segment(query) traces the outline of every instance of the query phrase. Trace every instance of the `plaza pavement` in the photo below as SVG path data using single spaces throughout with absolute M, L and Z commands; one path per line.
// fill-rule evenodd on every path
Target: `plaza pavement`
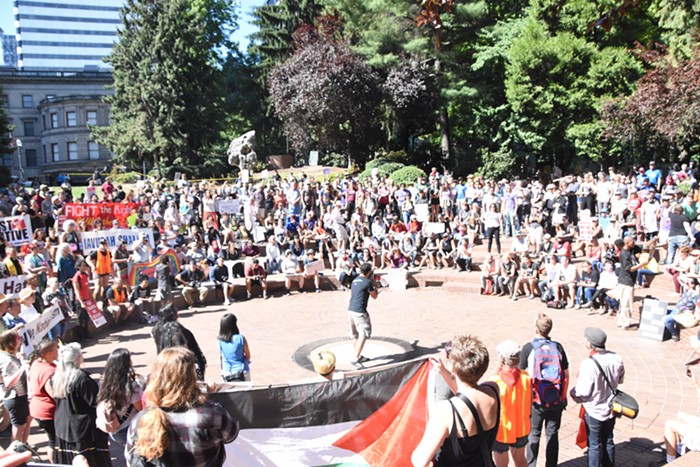
M 610 317 L 589 314 L 584 310 L 546 310 L 554 320 L 553 338 L 563 343 L 569 358 L 574 382 L 581 361 L 586 355 L 583 332 L 586 326 L 599 326 L 608 333 L 608 348 L 619 353 L 625 362 L 626 378 L 623 388 L 637 398 L 641 406 L 640 416 L 635 420 L 619 419 L 616 427 L 617 465 L 632 466 L 660 465 L 664 421 L 680 410 L 698 414 L 698 396 L 684 376 L 684 361 L 688 354 L 686 344 L 669 342 L 661 343 L 639 338 L 636 332 L 619 330 Z M 219 381 L 219 366 L 216 340 L 219 320 L 225 312 L 235 312 L 242 333 L 248 339 L 252 355 L 251 374 L 255 385 L 281 384 L 309 377 L 313 374 L 292 361 L 292 355 L 302 345 L 323 339 L 343 338 L 347 335 L 346 310 L 349 292 L 325 291 L 321 293 L 307 293 L 239 301 L 228 307 L 217 305 L 181 312 L 180 321 L 194 333 L 208 360 L 207 381 Z M 472 333 L 481 337 L 491 352 L 492 360 L 487 376 L 494 372 L 497 361 L 495 347 L 503 339 L 513 339 L 522 344 L 532 339 L 534 318 L 546 308 L 537 300 L 520 300 L 516 302 L 506 298 L 452 293 L 437 287 L 411 288 L 401 292 L 385 290 L 369 306 L 375 335 L 412 342 L 424 354 L 435 353 L 444 341 L 459 333 Z M 95 375 L 99 375 L 109 353 L 119 347 L 129 348 L 136 371 L 145 374 L 156 355 L 149 325 L 133 325 L 128 328 L 114 330 L 110 335 L 85 342 L 85 367 Z M 564 415 L 560 436 L 560 465 L 585 466 L 584 452 L 574 445 L 579 422 L 579 406 L 571 402 Z M 341 358 L 338 368 L 350 368 L 347 359 Z M 32 436 L 32 443 L 42 444 L 43 436 Z

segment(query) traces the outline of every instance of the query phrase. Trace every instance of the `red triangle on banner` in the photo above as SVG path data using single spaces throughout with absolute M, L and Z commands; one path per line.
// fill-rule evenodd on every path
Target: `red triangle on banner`
M 428 418 L 427 407 L 427 383 L 431 365 L 426 361 L 415 374 L 388 402 L 366 419 L 360 423 L 333 444 L 337 447 L 358 453 L 366 460 L 369 465 L 391 467 L 399 465 L 411 465 L 411 456 L 413 451 L 418 445 L 424 433 Z

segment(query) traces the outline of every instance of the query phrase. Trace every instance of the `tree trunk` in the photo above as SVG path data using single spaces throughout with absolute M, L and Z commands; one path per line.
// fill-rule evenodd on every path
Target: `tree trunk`
M 450 141 L 449 114 L 448 113 L 447 104 L 440 98 L 441 102 L 439 112 L 439 122 L 441 138 L 441 151 L 443 168 L 448 167 L 451 160 Z M 436 49 L 437 55 L 434 67 L 438 83 L 442 82 L 440 51 Z

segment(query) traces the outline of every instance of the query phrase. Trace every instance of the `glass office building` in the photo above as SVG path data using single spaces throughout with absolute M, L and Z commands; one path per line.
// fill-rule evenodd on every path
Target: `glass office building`
M 116 31 L 120 23 L 119 12 L 124 0 L 73 0 L 55 1 L 14 0 L 15 25 L 17 32 L 17 66 L 22 71 L 56 70 L 65 71 L 76 70 L 97 71 L 109 67 L 101 60 L 110 53 L 114 42 L 117 38 Z

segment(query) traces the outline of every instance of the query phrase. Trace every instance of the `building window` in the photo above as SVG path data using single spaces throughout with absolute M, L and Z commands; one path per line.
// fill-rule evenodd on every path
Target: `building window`
M 51 148 L 52 160 L 54 162 L 58 162 L 59 160 L 59 147 L 57 143 L 53 143 L 55 144 L 51 144 Z
M 12 165 L 12 154 L 5 154 L 4 156 L 3 154 L 1 161 L 3 166 L 6 167 L 10 168 Z
M 73 142 L 71 143 L 67 143 L 68 155 L 68 160 L 77 160 L 78 158 L 78 154 L 77 143 Z
M 75 127 L 76 125 L 76 114 L 73 110 L 72 112 L 66 112 L 66 123 L 67 127 Z
M 25 121 L 23 122 L 24 132 L 24 136 L 35 136 L 35 129 L 34 122 L 32 121 Z
M 50 114 L 51 124 L 51 128 L 58 128 L 58 114 L 56 113 L 52 113 Z
M 29 167 L 35 167 L 38 165 L 37 162 L 37 153 L 36 149 L 28 149 L 25 151 L 26 161 L 26 166 Z
M 86 116 L 87 124 L 90 125 L 97 125 L 97 111 L 87 111 Z
M 22 95 L 22 107 L 25 108 L 32 108 L 33 106 L 33 99 L 31 95 Z
M 1 96 L 2 100 L 0 103 L 1 106 L 5 108 L 9 108 L 9 100 L 8 95 L 4 94 Z
M 99 159 L 99 144 L 93 141 L 89 141 L 88 144 L 88 151 L 89 159 Z

